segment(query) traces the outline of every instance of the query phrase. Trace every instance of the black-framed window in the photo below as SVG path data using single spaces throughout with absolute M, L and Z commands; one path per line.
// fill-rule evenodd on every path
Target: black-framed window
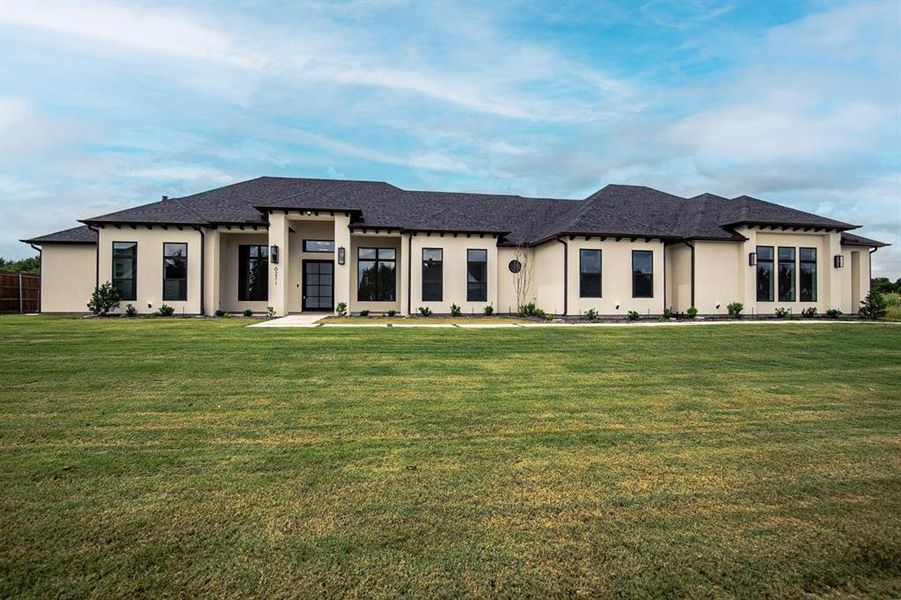
M 799 249 L 799 300 L 803 302 L 817 302 L 817 252 L 816 248 L 802 248 Z
M 778 298 L 780 302 L 795 302 L 796 256 L 796 251 L 794 247 L 778 247 Z
M 653 251 L 643 250 L 632 250 L 632 276 L 633 298 L 653 298 Z
M 358 301 L 396 301 L 396 250 L 392 248 L 358 248 Z
M 335 242 L 332 240 L 305 240 L 303 242 L 303 252 L 320 253 L 334 253 L 335 247 Z
M 263 301 L 268 300 L 268 245 L 239 245 L 239 281 L 238 300 L 243 301 Z
M 602 295 L 601 275 L 602 271 L 602 254 L 600 249 L 580 249 L 580 297 L 585 298 L 600 298 Z
M 443 250 L 439 248 L 422 248 L 422 301 L 442 301 L 443 297 Z
M 188 247 L 187 243 L 163 243 L 163 300 L 176 301 L 187 301 L 187 253 Z
M 756 246 L 756 301 L 773 302 L 774 282 L 774 248 L 771 246 Z
M 487 255 L 487 250 L 481 249 L 467 249 L 467 301 L 472 302 L 482 302 L 487 301 L 487 284 L 488 280 Z
M 127 301 L 136 301 L 137 242 L 112 242 L 112 285 L 117 290 L 120 300 Z

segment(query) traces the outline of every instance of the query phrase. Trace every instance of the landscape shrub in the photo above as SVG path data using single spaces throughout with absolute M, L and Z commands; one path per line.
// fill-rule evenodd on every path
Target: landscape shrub
M 585 318 L 589 321 L 595 321 L 599 318 L 598 312 L 596 309 L 592 308 L 587 310 L 585 314 Z
M 686 312 L 687 317 L 691 319 L 697 318 L 696 317 L 698 313 L 698 309 L 694 307 L 690 307 Z
M 395 316 L 397 311 L 392 309 L 387 311 L 387 316 L 392 317 L 394 317 Z
M 347 315 L 347 302 L 339 302 L 336 306 L 336 313 L 338 317 L 343 317 Z
M 419 308 L 418 306 L 418 311 L 422 317 L 428 317 L 432 315 L 432 310 L 428 307 L 420 306 Z
M 788 318 L 791 314 L 791 310 L 787 308 L 781 307 L 775 308 L 775 316 L 779 318 Z
M 274 307 L 270 306 L 267 306 L 267 316 L 270 317 L 270 318 L 275 316 L 275 311 Z
M 886 308 L 890 308 L 892 307 L 901 305 L 901 293 L 895 292 L 887 293 L 881 295 L 885 304 Z
M 451 316 L 455 317 L 459 317 L 461 314 L 461 308 L 457 305 L 454 303 L 451 304 L 450 309 Z
M 874 290 L 870 290 L 865 299 L 861 303 L 861 307 L 859 311 L 860 316 L 866 319 L 870 319 L 875 320 L 884 317 L 887 311 L 886 305 L 882 295 Z
M 120 298 L 118 292 L 110 282 L 106 282 L 95 288 L 87 305 L 87 306 L 92 313 L 98 316 L 105 316 L 111 311 L 119 307 L 120 303 Z
M 672 308 L 664 308 L 662 315 L 662 319 L 664 320 L 668 320 L 673 318 L 674 314 Z
M 629 321 L 636 321 L 640 319 L 640 315 L 637 311 L 631 310 L 627 312 L 628 316 Z
M 484 309 L 484 313 L 487 317 L 488 316 L 492 315 L 494 311 L 493 305 L 488 304 Z
M 214 314 L 215 314 L 216 317 L 224 317 L 227 315 L 226 311 L 225 311 L 221 309 L 217 309 Z
M 828 309 L 826 312 L 827 317 L 834 319 L 839 317 L 843 314 L 841 310 L 832 308 L 834 309 Z
M 361 317 L 368 317 L 370 313 L 370 311 L 368 310 L 363 310 L 359 313 Z
M 736 318 L 740 318 L 740 314 L 743 309 L 743 304 L 738 302 L 733 302 L 728 305 L 727 309 L 729 316 Z
M 253 316 L 253 310 L 248 308 L 243 311 L 243 316 L 248 318 Z
M 164 303 L 160 305 L 160 306 L 157 312 L 158 316 L 167 317 L 173 316 L 175 311 L 174 307 L 172 307 Z
M 542 319 L 546 318 L 546 314 L 544 310 L 536 306 L 535 302 L 531 302 L 525 305 L 524 305 L 519 308 L 519 315 L 525 317 L 533 317 Z
M 135 317 L 137 314 L 137 309 L 131 304 L 127 304 L 125 310 L 125 315 L 128 317 Z
M 811 318 L 817 315 L 817 311 L 816 307 L 807 307 L 801 311 L 801 315 L 806 318 Z

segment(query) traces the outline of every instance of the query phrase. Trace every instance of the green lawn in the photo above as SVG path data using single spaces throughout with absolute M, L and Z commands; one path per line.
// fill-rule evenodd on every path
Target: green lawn
M 850 324 L 583 329 L 247 329 L 248 320 L 88 320 L 42 317 L 1 317 L 0 330 L 0 597 L 223 596 L 475 596 L 786 597 L 901 596 L 901 327 L 890 324 Z

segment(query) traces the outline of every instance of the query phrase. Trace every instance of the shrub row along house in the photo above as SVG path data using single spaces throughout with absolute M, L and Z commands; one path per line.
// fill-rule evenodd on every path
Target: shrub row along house
M 186 197 L 170 199 L 84 220 L 83 226 L 23 241 L 42 248 L 42 305 L 44 312 L 83 312 L 94 287 L 110 280 L 126 303 L 147 314 L 168 303 L 179 314 L 211 314 L 218 310 L 286 313 L 333 310 L 342 302 L 352 311 L 415 313 L 420 306 L 442 314 L 454 303 L 466 314 L 483 312 L 489 306 L 504 314 L 532 301 L 550 314 L 577 315 L 593 309 L 600 315 L 661 314 L 666 307 L 681 313 L 694 306 L 701 314 L 724 314 L 729 303 L 742 302 L 745 314 L 772 314 L 776 308 L 855 311 L 869 290 L 871 253 L 885 244 L 849 233 L 856 226 L 745 196 L 729 199 L 708 194 L 686 199 L 645 187 L 609 185 L 582 201 L 499 195 L 409 191 L 381 182 L 262 177 Z

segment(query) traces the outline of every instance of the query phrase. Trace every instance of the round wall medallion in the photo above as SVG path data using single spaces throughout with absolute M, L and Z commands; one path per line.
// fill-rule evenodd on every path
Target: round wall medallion
M 522 268 L 521 262 L 515 259 L 509 262 L 508 267 L 510 271 L 515 274 L 520 272 Z

